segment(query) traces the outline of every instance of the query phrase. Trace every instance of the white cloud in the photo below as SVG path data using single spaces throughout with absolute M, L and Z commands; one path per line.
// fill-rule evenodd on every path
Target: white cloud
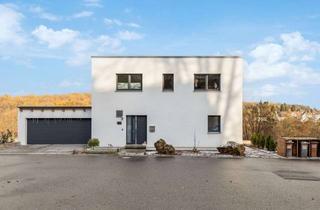
M 101 46 L 102 48 L 106 48 L 106 47 L 116 51 L 120 50 L 122 47 L 122 43 L 119 39 L 113 38 L 109 36 L 105 35 L 102 35 L 98 37 L 97 41 Z
M 83 0 L 85 6 L 92 7 L 102 7 L 101 1 L 99 0 Z
M 30 9 L 31 12 L 38 15 L 39 17 L 40 18 L 45 19 L 51 21 L 57 21 L 61 19 L 61 18 L 51 13 L 47 12 L 42 8 L 39 6 L 31 6 Z
M 118 26 L 122 26 L 123 25 L 122 21 L 121 21 L 117 19 L 112 19 L 106 18 L 105 17 L 104 22 L 107 26 L 111 26 L 115 25 Z
M 67 29 L 58 30 L 56 31 L 43 25 L 41 25 L 32 31 L 32 35 L 34 35 L 38 40 L 47 44 L 49 48 L 58 48 L 66 44 L 70 43 L 75 40 L 75 38 L 80 34 L 78 33 L 80 32 L 69 29 L 65 28 Z
M 143 35 L 135 32 L 124 30 L 126 31 L 122 31 L 118 32 L 117 37 L 122 40 L 138 40 L 143 38 Z
M 139 24 L 132 22 L 127 23 L 117 19 L 107 18 L 105 18 L 104 21 L 105 24 L 110 27 L 115 26 L 119 26 L 117 27 L 124 26 L 125 26 L 133 28 L 140 28 L 141 26 Z
M 280 60 L 283 56 L 284 52 L 283 53 L 283 48 L 281 45 L 272 43 L 267 43 L 269 44 L 263 44 L 258 46 L 253 50 L 250 52 L 250 56 L 251 56 L 257 60 L 260 61 L 269 63 L 273 63 Z M 273 53 L 270 53 L 271 52 Z
M 93 15 L 93 12 L 91 11 L 82 11 L 78 13 L 77 13 L 72 16 L 74 18 L 80 18 L 89 17 Z
M 263 43 L 256 46 L 248 53 L 249 57 L 245 73 L 246 90 L 246 95 L 251 99 L 259 100 L 262 98 L 283 97 L 291 95 L 303 95 L 307 94 L 308 87 L 320 85 L 320 70 L 315 68 L 317 62 L 320 58 L 320 43 L 306 39 L 298 32 L 281 34 L 278 39 L 269 39 Z
M 16 10 L 12 5 L 4 4 L 0 4 L 0 44 L 4 45 L 10 44 L 14 44 L 18 45 L 22 44 L 26 41 L 23 32 L 21 25 L 21 22 L 23 18 L 23 15 Z
M 135 23 L 128 23 L 127 25 L 130 27 L 136 28 L 140 28 L 141 26 L 139 24 Z

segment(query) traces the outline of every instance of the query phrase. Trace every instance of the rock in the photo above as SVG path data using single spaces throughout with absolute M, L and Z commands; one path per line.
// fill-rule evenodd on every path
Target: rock
M 176 154 L 175 149 L 172 145 L 167 144 L 165 140 L 161 139 L 159 140 L 158 141 L 154 143 L 154 145 L 158 153 L 159 154 L 163 154 L 172 155 Z
M 237 156 L 244 156 L 245 154 L 245 146 L 243 144 L 239 144 L 235 142 L 230 141 L 226 144 L 217 148 L 219 152 L 219 153 L 223 154 L 227 154 Z

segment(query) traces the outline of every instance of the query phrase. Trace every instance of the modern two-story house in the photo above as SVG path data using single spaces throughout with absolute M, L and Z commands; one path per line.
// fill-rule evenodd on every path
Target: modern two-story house
M 243 60 L 236 56 L 105 56 L 92 56 L 92 107 L 19 107 L 18 133 L 21 144 L 82 144 L 87 142 L 90 137 L 100 139 L 100 146 L 107 146 L 122 147 L 128 145 L 145 145 L 149 148 L 153 147 L 154 143 L 161 138 L 178 148 L 192 148 L 196 146 L 200 148 L 214 148 L 229 141 L 242 142 L 242 96 Z
M 229 141 L 242 142 L 242 96 L 243 62 L 240 57 L 232 56 L 149 56 L 113 57 L 93 56 L 92 61 L 92 136 L 99 139 L 102 145 L 111 145 L 119 147 L 127 145 L 145 144 L 149 147 L 153 147 L 154 142 L 161 138 L 176 147 L 216 147 Z

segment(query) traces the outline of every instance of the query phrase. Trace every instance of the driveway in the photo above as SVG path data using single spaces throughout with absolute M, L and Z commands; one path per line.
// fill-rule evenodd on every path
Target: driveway
M 300 161 L 277 159 L 258 159 L 254 158 L 234 159 L 198 158 L 186 157 L 164 158 L 145 157 L 133 158 L 123 158 L 98 155 L 0 155 L 0 196 L 1 210 L 58 209 L 145 209 L 220 209 L 236 210 L 249 209 L 277 209 L 298 209 L 319 210 L 320 202 L 320 169 L 318 161 Z
M 0 154 L 72 154 L 73 150 L 78 150 L 82 149 L 85 145 L 77 145 L 73 144 L 71 145 L 65 144 L 61 145 L 57 144 L 50 145 L 46 144 L 43 144 L 39 145 L 23 145 L 25 146 L 20 145 L 4 146 L 0 146 Z

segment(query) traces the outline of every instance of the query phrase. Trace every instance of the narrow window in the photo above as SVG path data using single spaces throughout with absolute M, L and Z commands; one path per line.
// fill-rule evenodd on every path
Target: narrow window
M 208 133 L 220 133 L 221 131 L 221 117 L 216 115 L 209 115 L 208 118 Z
M 208 89 L 211 90 L 220 90 L 220 75 L 218 74 L 209 74 L 208 77 Z
M 117 90 L 142 90 L 142 74 L 117 74 L 117 87 L 116 85 Z
M 195 74 L 194 77 L 194 90 L 220 90 L 220 74 Z
M 174 75 L 172 74 L 163 74 L 163 91 L 173 91 L 174 89 Z

